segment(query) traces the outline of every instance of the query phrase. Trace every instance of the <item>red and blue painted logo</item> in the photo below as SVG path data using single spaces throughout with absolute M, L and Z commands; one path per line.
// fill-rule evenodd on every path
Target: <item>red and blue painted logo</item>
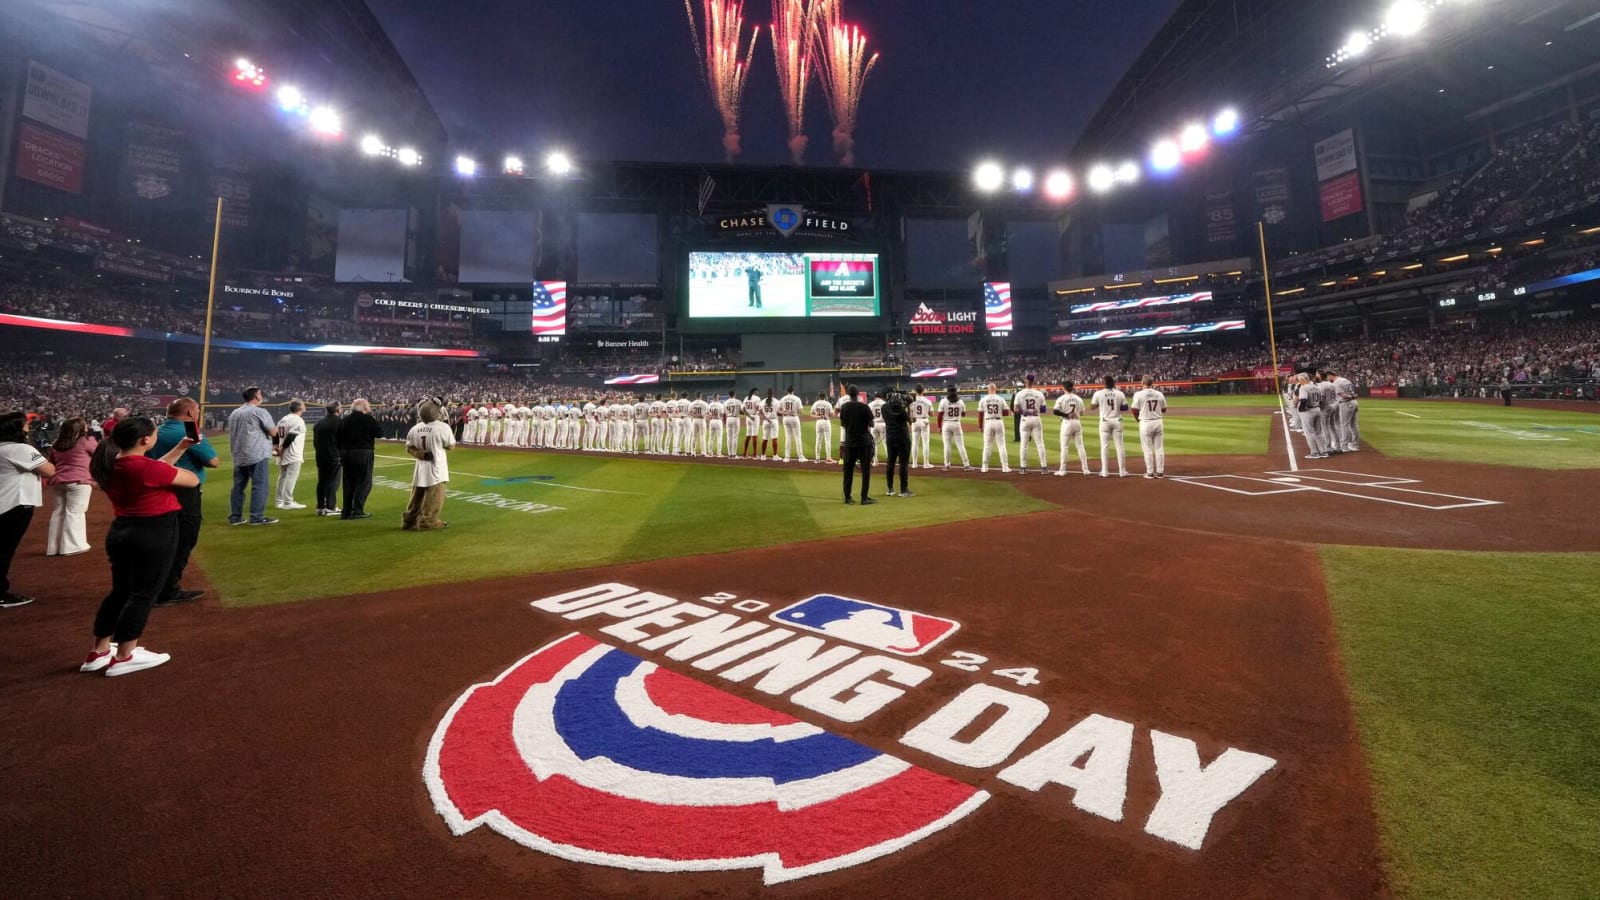
M 456 835 L 485 826 L 521 844 L 568 860 L 646 871 L 673 872 L 760 868 L 767 885 L 854 866 L 900 850 L 966 816 L 989 798 L 985 792 L 662 668 L 581 634 L 570 634 L 525 657 L 490 683 L 475 685 L 459 698 L 434 732 L 423 773 L 435 807 Z
M 774 621 L 901 656 L 919 656 L 954 633 L 960 627 L 957 621 L 904 609 L 827 594 L 818 594 L 774 612 L 769 616 Z

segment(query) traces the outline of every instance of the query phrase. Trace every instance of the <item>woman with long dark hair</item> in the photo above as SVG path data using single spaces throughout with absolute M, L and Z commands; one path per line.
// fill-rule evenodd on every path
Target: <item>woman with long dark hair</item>
M 99 443 L 89 435 L 88 421 L 81 416 L 67 419 L 63 424 L 57 438 L 46 454 L 57 470 L 49 483 L 52 500 L 52 511 L 47 534 L 47 556 L 72 556 L 90 550 L 86 529 L 86 515 L 92 491 L 89 464 Z
M 11 412 L 0 415 L 0 608 L 11 608 L 34 602 L 34 598 L 10 591 L 9 566 L 31 521 L 34 510 L 43 503 L 41 479 L 55 475 L 55 467 L 27 441 L 31 421 L 24 412 Z
M 174 465 L 193 442 L 185 438 L 160 460 L 144 456 L 156 440 L 156 427 L 148 417 L 123 418 L 97 449 L 89 468 L 94 481 L 107 493 L 116 516 L 104 541 L 111 566 L 112 585 L 94 620 L 94 647 L 79 668 L 84 672 L 105 671 L 107 676 L 119 676 L 163 665 L 171 655 L 150 651 L 139 644 L 151 607 L 163 588 L 177 547 L 180 504 L 173 489 L 197 487 L 197 476 Z

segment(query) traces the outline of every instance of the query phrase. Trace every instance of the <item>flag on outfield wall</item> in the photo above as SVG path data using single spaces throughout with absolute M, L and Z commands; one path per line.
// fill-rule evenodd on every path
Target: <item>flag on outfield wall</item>
M 984 285 L 985 302 L 984 307 L 986 329 L 992 333 L 1010 333 L 1013 328 L 1011 285 L 1007 282 L 989 282 Z
M 531 331 L 535 336 L 562 336 L 566 334 L 567 326 L 567 283 L 554 281 L 534 281 L 533 286 L 533 295 Z

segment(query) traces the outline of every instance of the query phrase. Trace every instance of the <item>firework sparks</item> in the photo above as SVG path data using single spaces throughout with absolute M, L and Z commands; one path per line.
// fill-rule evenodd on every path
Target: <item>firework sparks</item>
M 841 164 L 848 166 L 853 165 L 854 135 L 863 87 L 878 59 L 878 54 L 867 55 L 867 39 L 858 27 L 843 22 L 841 0 L 819 0 L 820 7 L 814 17 L 814 32 L 816 44 L 816 66 L 834 124 L 833 139 L 835 152 Z
M 703 0 L 704 23 L 697 22 L 692 0 L 683 0 L 702 77 L 724 126 L 723 144 L 727 160 L 731 162 L 741 152 L 739 126 L 744 91 L 760 30 L 759 26 L 753 28 L 748 46 L 741 49 L 744 24 L 742 0 Z
M 787 114 L 789 133 L 788 144 L 794 164 L 801 165 L 808 140 L 804 133 L 805 100 L 811 77 L 817 37 L 815 17 L 828 0 L 772 0 L 772 21 L 770 33 L 779 90 Z

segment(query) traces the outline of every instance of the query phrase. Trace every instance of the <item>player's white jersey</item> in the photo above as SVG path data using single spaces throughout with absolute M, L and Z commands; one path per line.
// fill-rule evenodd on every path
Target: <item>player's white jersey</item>
M 978 402 L 978 408 L 986 423 L 1003 418 L 1010 410 L 1004 397 L 994 393 L 994 395 L 984 395 Z
M 952 400 L 947 397 L 940 400 L 938 408 L 944 424 L 959 424 L 965 415 L 965 405 L 963 400 L 959 399 Z
M 1089 405 L 1098 410 L 1101 421 L 1120 421 L 1127 403 L 1127 396 L 1118 388 L 1096 390 L 1092 397 Z
M 779 418 L 778 405 L 778 401 L 769 398 L 761 403 L 761 411 L 762 415 L 765 420 L 775 422 Z
M 582 409 L 583 415 L 590 420 L 594 420 L 597 415 L 597 406 L 592 402 L 587 402 Z
M 698 420 L 705 420 L 707 413 L 707 404 L 702 400 L 697 399 L 691 402 L 689 406 L 689 412 L 690 418 Z
M 665 417 L 666 411 L 666 403 L 659 399 L 649 403 L 649 416 L 653 419 L 661 419 Z
M 1042 415 L 1046 409 L 1046 399 L 1043 393 L 1033 388 L 1025 388 L 1017 393 L 1015 397 L 1015 407 L 1023 417 L 1032 417 Z
M 721 405 L 724 417 L 728 419 L 737 419 L 742 408 L 742 404 L 737 397 L 731 397 Z
M 785 417 L 795 417 L 799 416 L 802 410 L 802 402 L 798 397 L 791 393 L 782 397 L 779 401 L 778 407 L 781 415 Z
M 834 408 L 826 399 L 819 399 L 812 404 L 811 411 L 812 415 L 818 420 L 831 420 L 834 413 Z
M 884 420 L 882 412 L 885 401 L 881 398 L 875 398 L 867 404 L 873 416 L 874 423 L 874 427 L 884 424 Z
M 759 397 L 752 396 L 743 401 L 743 409 L 745 414 L 748 418 L 755 419 L 760 417 L 762 403 Z
M 651 416 L 651 403 L 642 400 L 634 405 L 634 419 L 641 421 L 645 420 Z
M 1062 414 L 1066 420 L 1080 420 L 1085 408 L 1083 399 L 1075 393 L 1069 392 L 1056 399 L 1053 410 Z
M 1132 406 L 1138 413 L 1140 422 L 1163 420 L 1167 407 L 1166 398 L 1162 392 L 1154 388 L 1143 388 L 1135 393 L 1132 400 Z
M 631 421 L 634 413 L 633 405 L 626 403 L 620 403 L 613 407 L 617 419 L 621 421 Z
M 932 403 L 925 397 L 919 396 L 911 402 L 909 409 L 910 418 L 913 422 L 926 423 L 932 415 Z

